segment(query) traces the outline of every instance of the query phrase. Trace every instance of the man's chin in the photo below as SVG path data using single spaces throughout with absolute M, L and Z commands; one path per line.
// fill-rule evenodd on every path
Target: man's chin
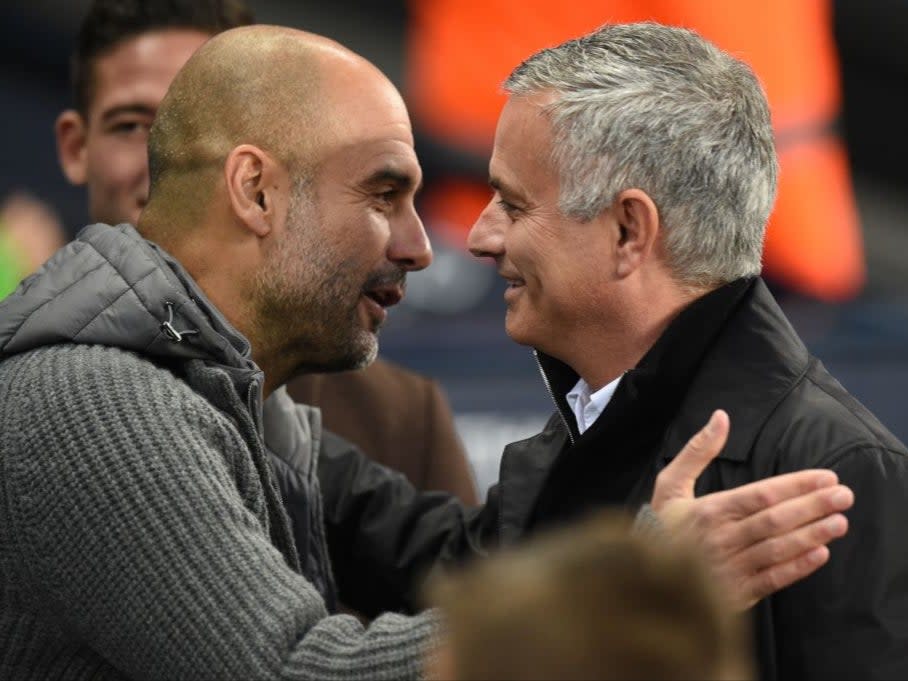
M 377 331 L 374 333 L 368 333 L 369 337 L 369 342 L 363 344 L 362 352 L 357 354 L 351 358 L 353 361 L 350 370 L 356 370 L 365 368 L 374 362 L 377 357 L 378 351 L 378 346 Z
M 534 342 L 533 332 L 535 330 L 530 326 L 523 324 L 516 314 L 512 314 L 509 309 L 505 319 L 505 331 L 511 340 L 520 345 L 538 347 L 538 343 Z
M 321 373 L 331 373 L 363 369 L 372 363 L 376 359 L 378 352 L 378 342 L 376 334 L 368 331 L 361 331 L 357 338 L 347 345 L 346 352 L 337 356 L 313 371 Z

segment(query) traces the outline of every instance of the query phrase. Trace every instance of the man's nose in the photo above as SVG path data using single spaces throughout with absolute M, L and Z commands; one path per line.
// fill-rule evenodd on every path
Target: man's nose
M 487 257 L 496 258 L 504 253 L 504 228 L 500 216 L 495 215 L 494 198 L 489 203 L 479 216 L 469 232 L 467 240 L 467 246 L 473 256 L 478 258 Z
M 392 237 L 388 250 L 388 259 L 407 271 L 416 271 L 424 269 L 432 262 L 433 256 L 430 242 L 421 220 L 413 209 L 412 213 L 399 221 L 392 233 Z

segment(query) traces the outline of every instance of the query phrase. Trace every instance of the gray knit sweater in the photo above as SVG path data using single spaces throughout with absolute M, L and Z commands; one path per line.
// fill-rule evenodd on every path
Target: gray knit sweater
M 419 676 L 426 644 L 434 628 L 433 616 L 382 616 L 366 629 L 352 616 L 329 616 L 319 591 L 300 573 L 296 550 L 273 480 L 263 440 L 259 372 L 249 359 L 248 343 L 227 324 L 178 265 L 127 227 L 93 226 L 0 306 L 0 679 L 23 678 L 403 678 Z M 305 428 L 292 437 L 310 463 L 316 455 L 318 419 L 310 414 Z M 171 329 L 195 332 L 177 341 L 164 325 L 174 311 Z

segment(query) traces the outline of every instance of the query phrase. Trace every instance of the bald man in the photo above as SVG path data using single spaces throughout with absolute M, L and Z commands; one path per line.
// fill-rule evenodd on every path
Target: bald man
M 72 59 L 73 108 L 60 112 L 55 127 L 58 155 L 64 175 L 72 183 L 86 188 L 90 218 L 94 222 L 135 224 L 148 196 L 147 134 L 159 105 L 177 72 L 200 45 L 222 30 L 255 23 L 250 8 L 241 0 L 92 0 L 82 21 Z M 436 381 L 380 358 L 363 370 L 298 376 L 288 384 L 288 393 L 301 403 L 320 407 L 324 426 L 361 447 L 370 457 L 406 475 L 417 488 L 453 492 L 469 505 L 478 503 L 472 472 L 444 391 Z M 61 241 L 44 254 L 28 272 L 32 272 L 61 246 Z M 2 294 L 16 287 L 19 276 Z
M 362 367 L 374 358 L 387 307 L 401 300 L 405 273 L 428 265 L 432 253 L 412 201 L 420 176 L 406 109 L 396 90 L 372 65 L 330 41 L 290 30 L 255 26 L 222 34 L 201 48 L 174 81 L 150 137 L 151 193 L 137 228 L 94 226 L 54 257 L 42 274 L 3 303 L 0 374 L 3 487 L 0 517 L 3 605 L 0 616 L 0 677 L 149 678 L 401 678 L 417 676 L 432 617 L 381 616 L 367 631 L 351 616 L 328 616 L 334 597 L 314 468 L 321 435 L 318 413 L 273 390 L 301 370 Z M 275 477 L 292 467 L 308 510 L 291 525 L 282 507 Z
M 428 266 L 432 253 L 412 201 L 421 178 L 406 109 L 396 89 L 374 66 L 330 40 L 288 29 L 260 26 L 222 32 L 191 57 L 163 101 L 149 139 L 151 192 L 137 228 L 92 226 L 0 305 L 0 631 L 0 678 L 414 678 L 433 631 L 433 615 L 381 615 L 367 629 L 350 616 L 332 615 L 335 597 L 315 468 L 324 446 L 318 411 L 294 404 L 280 386 L 300 371 L 354 368 L 372 361 L 387 308 L 401 301 L 406 273 Z M 733 549 L 745 534 L 750 542 L 765 523 L 740 524 L 735 509 L 761 510 L 773 495 L 761 486 L 693 500 L 693 480 L 715 448 L 728 422 L 720 420 L 663 472 L 655 491 L 667 519 L 717 532 L 742 580 L 755 569 Z M 444 521 L 452 538 L 463 532 L 463 510 L 442 494 L 420 498 L 425 522 Z M 799 489 L 829 488 L 833 475 L 821 471 L 795 474 Z M 282 505 L 278 481 L 295 500 L 293 528 Z M 772 543 L 787 556 L 782 536 Z M 801 507 L 788 502 L 786 518 Z

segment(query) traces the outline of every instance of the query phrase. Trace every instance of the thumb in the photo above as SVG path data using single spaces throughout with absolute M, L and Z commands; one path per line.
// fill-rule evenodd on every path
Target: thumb
M 661 471 L 657 477 L 651 506 L 658 512 L 669 500 L 680 498 L 693 499 L 695 481 L 709 464 L 719 453 L 726 443 L 730 427 L 729 417 L 725 411 L 720 409 L 713 412 L 706 426 L 695 434 L 667 467 Z

